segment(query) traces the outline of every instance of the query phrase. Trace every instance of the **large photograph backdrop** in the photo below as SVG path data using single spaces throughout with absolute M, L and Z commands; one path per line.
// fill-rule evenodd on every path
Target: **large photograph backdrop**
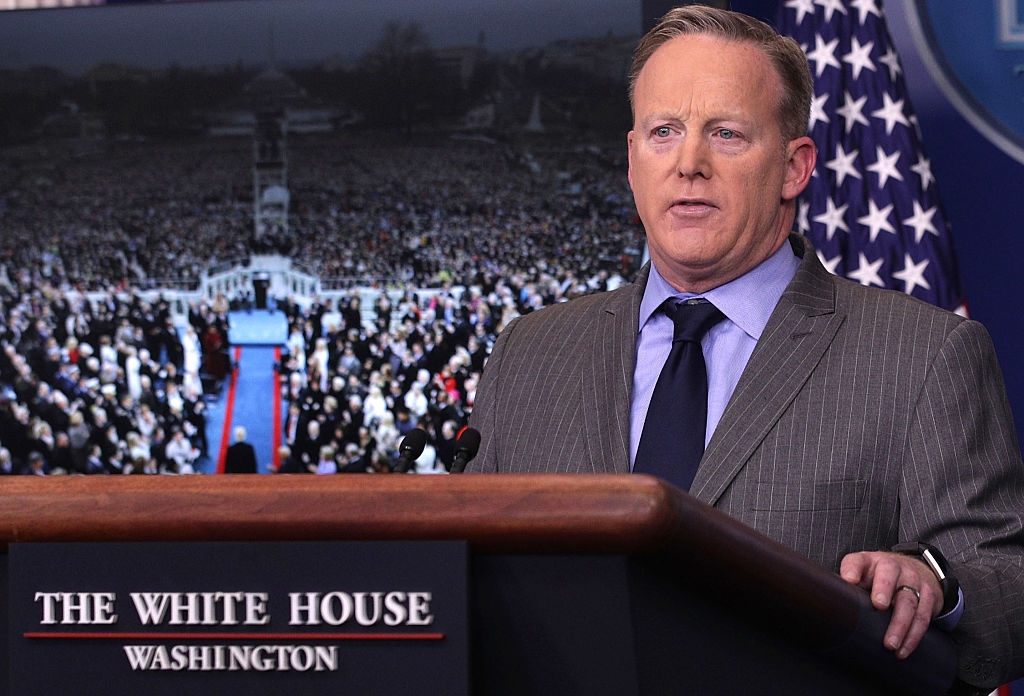
M 0 282 L 87 291 L 139 287 L 194 288 L 205 270 L 228 266 L 253 251 L 285 253 L 331 288 L 358 285 L 434 287 L 504 279 L 517 295 L 503 298 L 510 313 L 621 282 L 640 267 L 643 240 L 626 179 L 625 133 L 630 126 L 624 75 L 644 21 L 672 3 L 634 0 L 438 0 L 426 4 L 417 0 L 225 0 L 0 13 Z M 993 334 L 1021 438 L 1024 434 L 1024 330 L 1020 316 L 1024 165 L 992 143 L 956 109 L 921 56 L 926 52 L 912 34 L 913 16 L 941 0 L 886 0 L 884 8 L 953 235 L 970 314 Z M 1021 0 L 999 0 L 962 7 L 963 19 L 1007 55 L 1021 49 L 986 28 L 998 11 L 1024 25 Z M 286 199 L 273 199 L 265 221 L 256 220 L 254 164 L 261 156 L 283 165 Z M 774 23 L 782 0 L 733 0 L 732 7 Z M 5 331 L 20 333 L 35 320 L 2 307 Z M 285 133 L 261 133 L 267 117 L 285 110 L 289 117 Z M 1024 89 L 1019 71 L 996 81 L 1009 91 Z M 28 305 L 45 313 L 50 297 L 41 291 Z M 483 363 L 480 347 L 468 342 L 474 371 Z M 507 317 L 494 317 L 483 342 Z M 285 146 L 281 152 L 261 152 L 259 144 Z M 472 387 L 464 380 L 456 391 L 465 399 Z
M 416 471 L 442 473 L 452 462 L 454 434 L 467 422 L 483 362 L 496 335 L 515 315 L 628 281 L 641 265 L 643 240 L 626 179 L 625 135 L 630 121 L 625 77 L 642 22 L 638 1 L 606 0 L 581 9 L 571 2 L 345 2 L 301 0 L 115 3 L 92 7 L 0 12 L 0 332 L 8 347 L 0 356 L 0 473 L 212 473 L 224 471 L 387 471 L 396 466 L 398 441 L 417 424 L 430 434 Z
M 10 268 L 32 268 L 57 251 L 68 283 L 98 290 L 123 281 L 170 284 L 191 280 L 208 267 L 254 251 L 287 253 L 320 278 L 351 277 L 426 286 L 468 282 L 475 271 L 588 275 L 600 270 L 628 274 L 636 267 L 638 232 L 625 179 L 624 134 L 629 122 L 623 79 L 641 22 L 636 1 L 610 0 L 579 12 L 572 3 L 387 2 L 195 2 L 0 14 L 0 135 L 4 205 L 2 253 Z M 282 140 L 289 213 L 286 224 L 256 230 L 253 218 L 253 133 L 263 126 L 258 111 L 277 108 L 289 114 Z
M 525 285 L 555 281 L 571 295 L 607 278 L 628 277 L 638 266 L 642 241 L 625 178 L 625 134 L 629 120 L 623 81 L 630 50 L 650 9 L 637 0 L 573 2 L 315 2 L 239 0 L 0 13 L 0 252 L 7 275 L 32 271 L 88 289 L 131 283 L 188 287 L 210 263 L 228 263 L 251 250 L 285 251 L 312 272 L 342 287 L 359 279 L 429 285 L 464 282 L 474 272 L 515 275 Z M 1024 278 L 1019 272 L 1019 221 L 1024 218 L 1021 164 L 990 143 L 955 110 L 924 65 L 908 25 L 908 7 L 929 2 L 887 0 L 886 11 L 953 233 L 971 315 L 989 327 L 1002 362 L 1020 433 L 1024 431 L 1024 381 L 1018 301 L 1024 294 Z M 253 214 L 253 104 L 264 98 L 286 103 L 293 118 L 287 136 L 288 227 L 266 226 L 258 236 Z M 734 0 L 733 7 L 774 22 L 778 0 Z M 999 1 L 971 11 L 975 20 L 1020 4 Z

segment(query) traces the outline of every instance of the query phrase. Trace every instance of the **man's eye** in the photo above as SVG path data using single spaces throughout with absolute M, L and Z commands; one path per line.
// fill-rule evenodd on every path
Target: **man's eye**
M 726 140 L 731 139 L 735 137 L 736 133 L 730 129 L 719 129 L 719 137 Z
M 662 126 L 655 129 L 655 136 L 663 138 L 668 137 L 671 133 L 671 129 L 666 126 Z

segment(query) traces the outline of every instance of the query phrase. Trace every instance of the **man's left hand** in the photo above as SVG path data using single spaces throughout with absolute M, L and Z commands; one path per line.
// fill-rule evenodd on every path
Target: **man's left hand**
M 937 616 L 943 604 L 943 594 L 936 575 L 922 562 L 912 557 L 889 552 L 860 552 L 846 555 L 841 562 L 840 575 L 846 581 L 869 591 L 872 604 L 878 610 L 892 609 L 892 617 L 883 639 L 884 647 L 895 652 L 899 659 L 906 659 L 918 645 L 933 618 Z

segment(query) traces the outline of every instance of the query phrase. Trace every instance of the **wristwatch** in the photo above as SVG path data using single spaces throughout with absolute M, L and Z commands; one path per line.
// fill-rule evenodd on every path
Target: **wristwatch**
M 939 617 L 953 610 L 959 602 L 960 587 L 958 581 L 952 573 L 948 561 L 935 546 L 922 542 L 905 542 L 892 547 L 890 551 L 903 555 L 911 556 L 919 559 L 936 575 L 943 593 L 943 605 L 939 613 Z

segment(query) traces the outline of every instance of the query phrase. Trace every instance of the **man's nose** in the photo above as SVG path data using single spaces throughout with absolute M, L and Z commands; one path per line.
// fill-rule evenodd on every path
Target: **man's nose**
M 678 148 L 676 170 L 679 177 L 684 178 L 702 177 L 706 179 L 710 177 L 711 169 L 707 143 L 704 139 L 696 135 L 688 135 L 681 142 Z

